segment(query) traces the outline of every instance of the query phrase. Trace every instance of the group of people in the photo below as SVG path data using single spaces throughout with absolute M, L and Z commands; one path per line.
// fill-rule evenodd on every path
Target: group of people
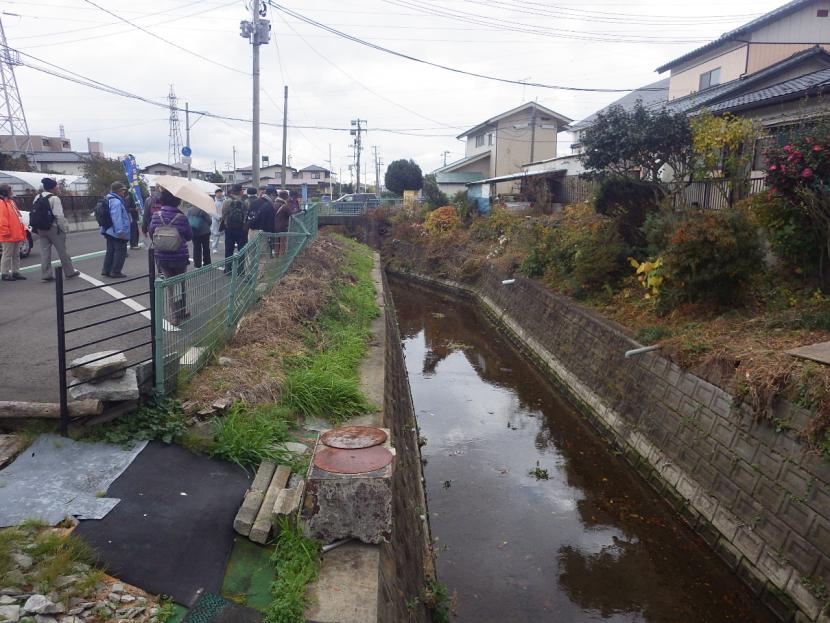
M 45 201 L 48 225 L 35 230 L 39 237 L 41 260 L 41 279 L 46 282 L 55 280 L 52 274 L 52 249 L 54 248 L 60 260 L 64 277 L 70 279 L 80 275 L 80 271 L 75 269 L 66 245 L 68 226 L 58 192 L 58 182 L 52 178 L 46 177 L 41 180 L 42 190 L 33 198 L 33 206 L 41 200 Z M 15 281 L 27 279 L 20 271 L 20 248 L 27 236 L 26 228 L 20 211 L 14 199 L 11 186 L 7 184 L 0 184 L 0 250 L 3 254 L 0 258 L 0 280 L 5 281 Z

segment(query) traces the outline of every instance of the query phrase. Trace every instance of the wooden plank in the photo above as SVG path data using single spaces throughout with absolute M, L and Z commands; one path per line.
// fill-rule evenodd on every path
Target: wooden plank
M 15 401 L 0 401 L 0 419 L 14 419 L 35 418 L 60 419 L 60 405 L 56 403 L 23 402 Z M 103 403 L 99 400 L 81 400 L 79 401 L 72 401 L 68 403 L 70 417 L 86 417 L 100 415 L 103 411 Z
M 826 365 L 830 365 L 830 341 L 827 341 L 793 349 L 786 351 L 786 353 L 794 357 L 814 361 Z

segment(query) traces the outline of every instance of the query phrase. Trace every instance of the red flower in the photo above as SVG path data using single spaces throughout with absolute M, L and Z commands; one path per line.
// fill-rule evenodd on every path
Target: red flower
M 786 145 L 783 147 L 783 151 L 787 153 L 791 152 L 793 148 L 792 147 L 791 145 Z
M 769 167 L 770 172 L 771 171 L 776 171 L 778 169 L 777 165 L 774 164 Z
M 823 149 L 819 144 L 815 144 L 812 149 L 813 152 L 819 152 L 823 150 Z
M 806 179 L 812 178 L 813 174 L 813 170 L 808 167 L 802 170 L 801 176 Z

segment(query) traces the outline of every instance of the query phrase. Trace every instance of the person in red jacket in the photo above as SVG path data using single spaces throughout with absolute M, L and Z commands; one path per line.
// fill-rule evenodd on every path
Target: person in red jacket
M 1 184 L 0 189 L 0 247 L 2 247 L 2 258 L 0 258 L 0 271 L 3 281 L 23 280 L 27 279 L 19 272 L 20 266 L 19 248 L 26 235 L 19 210 L 13 200 L 11 187 L 7 184 Z

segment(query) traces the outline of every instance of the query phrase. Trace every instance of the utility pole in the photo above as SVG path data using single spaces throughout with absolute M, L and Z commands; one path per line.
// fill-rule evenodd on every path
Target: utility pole
M 244 20 L 240 23 L 240 36 L 248 38 L 253 47 L 252 62 L 253 94 L 252 129 L 252 185 L 258 188 L 260 175 L 260 46 L 268 43 L 270 39 L 270 24 L 269 20 L 264 19 L 267 9 L 266 3 L 261 0 L 253 0 L 251 6 L 251 22 Z
M 283 133 L 282 155 L 281 178 L 281 187 L 284 191 L 286 188 L 286 165 L 287 143 L 287 119 L 288 97 L 288 86 L 284 85 L 284 100 Z
M 236 149 L 234 144 L 233 149 L 233 182 L 237 184 L 236 174 L 237 170 L 236 157 Z
M 185 101 L 185 111 L 186 133 L 186 140 L 185 145 L 188 150 L 188 155 L 186 156 L 187 170 L 187 179 L 191 181 L 192 165 L 192 159 L 190 153 L 190 134 L 189 111 L 189 103 Z
M 333 189 L 332 182 L 333 184 L 332 175 L 332 160 L 331 147 L 331 143 L 329 143 L 329 157 L 327 161 L 328 166 L 329 186 L 329 196 L 332 201 L 333 199 Z
M 373 146 L 374 162 L 376 187 L 374 192 L 379 199 L 380 197 L 379 168 L 378 150 L 378 146 Z
M 356 129 L 349 130 L 351 135 L 355 136 L 355 144 L 356 176 L 356 185 L 357 189 L 356 192 L 360 193 L 360 154 L 362 150 L 362 133 L 367 130 L 360 125 L 367 122 L 358 118 L 351 120 L 351 125 L 356 127 Z
M 447 157 L 450 152 L 448 151 L 444 151 L 443 153 L 442 151 L 443 161 L 443 166 L 446 167 L 447 165 Z
M 530 157 L 530 163 L 534 162 L 535 135 L 536 133 L 536 108 L 535 104 L 532 105 L 531 122 L 530 120 L 531 128 L 531 134 Z

